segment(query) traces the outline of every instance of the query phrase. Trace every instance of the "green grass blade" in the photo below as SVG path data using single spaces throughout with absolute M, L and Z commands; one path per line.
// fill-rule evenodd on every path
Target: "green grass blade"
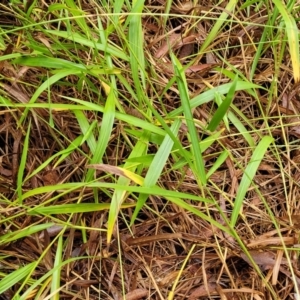
M 235 114 L 231 111 L 228 112 L 228 117 L 232 123 L 240 133 L 245 139 L 251 148 L 255 146 L 255 142 L 253 138 L 249 132 L 243 124 Z
M 197 173 L 195 176 L 197 176 L 203 186 L 206 184 L 206 177 L 203 159 L 199 143 L 198 134 L 194 123 L 191 109 L 190 100 L 188 94 L 187 85 L 185 75 L 182 67 L 178 59 L 172 53 L 172 60 L 175 71 L 179 91 L 183 109 L 187 125 L 189 132 L 192 145 L 192 151 L 195 159 L 194 161 Z
M 228 83 L 216 87 L 205 92 L 199 95 L 192 99 L 191 98 L 190 105 L 191 109 L 192 109 L 210 101 L 211 101 L 215 98 L 215 94 L 217 91 L 220 95 L 224 95 L 228 93 L 230 88 L 232 87 L 232 83 Z M 237 83 L 236 87 L 236 91 L 252 89 L 263 89 L 261 86 L 251 83 L 239 80 Z M 171 118 L 175 117 L 181 114 L 184 110 L 182 106 L 169 113 L 168 116 Z
M 47 224 L 31 225 L 28 227 L 12 232 L 10 232 L 1 236 L 0 239 L 0 245 L 9 243 L 10 242 L 18 240 L 31 235 L 35 233 L 46 229 L 54 225 L 53 223 L 45 223 Z
M 273 138 L 269 136 L 265 136 L 259 143 L 254 151 L 250 161 L 246 168 L 239 186 L 238 189 L 234 204 L 234 206 L 231 217 L 230 224 L 233 228 L 236 224 L 240 210 L 243 204 L 244 199 L 250 185 L 262 160 L 269 145 L 273 142 Z
M 57 243 L 55 259 L 54 264 L 54 268 L 58 268 L 53 272 L 50 291 L 52 296 L 51 299 L 54 300 L 58 300 L 60 299 L 59 294 L 61 278 L 61 267 L 62 263 L 63 243 L 63 237 L 61 234 L 58 239 L 58 243 Z
M 272 0 L 275 5 L 282 16 L 285 24 L 286 32 L 288 39 L 289 46 L 292 63 L 293 68 L 293 72 L 294 78 L 296 82 L 299 82 L 300 78 L 300 63 L 299 42 L 299 30 L 295 21 L 295 20 L 290 13 L 289 13 L 281 0 Z
M 28 127 L 22 151 L 21 159 L 20 164 L 18 169 L 17 180 L 17 188 L 18 198 L 20 205 L 22 202 L 22 193 L 23 177 L 26 165 L 26 162 L 28 153 L 29 141 L 31 126 L 31 120 L 28 125 Z
M 65 204 L 50 206 L 44 206 L 27 211 L 29 215 L 35 215 L 42 214 L 46 215 L 61 214 L 82 213 L 90 212 L 94 212 L 103 210 L 107 210 L 111 207 L 109 203 L 76 203 L 74 204 Z M 133 204 L 124 204 L 120 207 L 122 208 L 126 208 L 134 206 Z
M 83 71 L 73 70 L 75 69 L 71 69 L 69 70 L 63 70 L 47 79 L 35 92 L 32 96 L 29 102 L 30 103 L 34 103 L 38 98 L 41 94 L 43 92 L 48 90 L 50 86 L 58 81 L 63 78 L 70 75 L 76 75 L 81 73 Z M 22 123 L 27 116 L 28 112 L 30 107 L 26 106 L 24 113 L 20 119 L 20 123 Z
M 225 99 L 218 108 L 214 114 L 214 115 L 207 128 L 207 129 L 211 131 L 215 131 L 217 127 L 220 123 L 226 114 L 233 100 L 236 88 L 237 80 L 238 82 L 238 77 L 236 76 L 233 82 Z
M 5 276 L 0 282 L 0 294 L 2 294 L 10 288 L 14 286 L 15 284 L 19 283 L 27 276 L 31 273 L 36 263 L 34 262 L 32 262 L 11 273 L 10 274 Z
M 158 186 L 150 187 L 124 185 L 117 183 L 98 182 L 88 183 L 82 183 L 71 183 L 61 184 L 53 186 L 47 186 L 41 187 L 31 190 L 23 195 L 23 200 L 29 197 L 51 192 L 55 191 L 59 192 L 64 191 L 65 193 L 69 193 L 77 189 L 81 189 L 85 187 L 95 188 L 96 187 L 100 189 L 102 188 L 113 189 L 121 191 L 125 191 L 129 192 L 151 194 L 164 197 L 176 197 L 188 199 L 197 201 L 201 201 L 211 203 L 211 200 L 201 197 L 190 194 L 178 192 L 179 191 L 166 190 L 159 187 Z M 95 207 L 100 204 L 94 203 Z M 122 178 L 129 179 L 125 177 L 119 177 Z M 32 209 L 36 210 L 37 208 Z M 28 210 L 31 211 L 31 209 Z
M 90 164 L 95 164 L 102 163 L 102 158 L 108 145 L 111 135 L 115 118 L 115 103 L 116 101 L 114 91 L 113 89 L 110 89 L 110 92 L 107 98 L 106 104 L 105 105 L 103 117 L 102 122 L 99 133 L 99 138 L 97 142 L 95 151 L 93 152 L 93 156 L 90 162 Z M 86 181 L 90 181 L 93 179 L 94 171 L 93 169 L 89 169 L 86 176 Z
M 85 35 L 89 38 L 90 38 L 90 32 L 89 28 L 86 23 L 85 20 L 86 17 L 85 12 L 78 8 L 78 7 L 73 0 L 65 0 L 65 2 L 68 6 L 68 12 L 69 12 L 75 17 L 74 19 L 77 24 Z
M 77 105 L 67 104 L 53 104 L 49 105 L 49 103 L 44 103 L 14 104 L 5 103 L 7 104 L 1 104 L 0 107 L 23 108 L 27 109 L 32 108 L 43 108 L 55 110 L 63 110 L 82 111 L 86 110 L 103 112 L 104 108 L 98 104 L 92 103 L 85 101 L 64 96 L 63 98 L 82 104 L 81 106 Z M 160 135 L 165 137 L 166 132 L 157 126 L 150 123 L 146 121 L 130 115 L 124 113 L 116 112 L 115 115 L 117 119 L 134 126 Z
M 85 71 L 87 70 L 86 66 L 85 66 L 81 64 L 77 64 L 63 59 L 51 57 L 40 55 L 32 57 L 30 56 L 26 56 L 20 57 L 14 60 L 13 63 L 25 66 L 38 67 L 48 68 L 53 69 L 78 69 L 78 71 Z
M 108 243 L 110 243 L 114 227 L 115 226 L 119 211 L 122 204 L 125 199 L 130 183 L 130 179 L 121 176 L 116 183 L 119 185 L 123 185 L 125 189 L 116 190 L 114 191 L 111 202 L 111 206 L 109 212 L 107 231 L 107 239 Z M 148 138 L 149 134 L 147 132 L 139 139 L 134 148 L 128 158 L 132 158 L 145 155 L 147 150 L 148 142 Z M 123 168 L 134 172 L 137 168 L 137 164 L 130 162 L 126 162 Z
M 224 150 L 218 157 L 217 159 L 213 165 L 207 173 L 207 179 L 213 174 L 215 173 L 220 166 L 224 163 L 227 158 L 229 154 L 228 154 L 227 150 Z
M 202 219 L 207 221 L 211 224 L 222 230 L 222 231 L 227 233 L 231 235 L 230 229 L 224 226 L 212 218 L 208 216 L 190 204 L 179 198 L 173 198 L 171 197 L 166 199 L 169 200 L 169 201 L 190 212 L 195 215 L 196 215 Z
M 169 156 L 173 146 L 173 140 L 167 135 L 164 140 L 156 154 L 151 164 L 145 177 L 143 186 L 147 187 L 151 187 L 155 185 L 160 176 L 163 169 Z M 131 225 L 133 224 L 139 212 L 149 196 L 146 194 L 140 194 L 137 202 L 135 210 L 131 219 Z M 171 130 L 174 135 L 177 136 L 181 123 L 182 122 L 178 118 L 171 127 Z
M 95 153 L 97 146 L 96 140 L 94 136 L 91 132 L 91 126 L 93 127 L 88 121 L 83 111 L 79 110 L 74 110 L 73 112 L 76 117 L 83 135 L 85 138 L 90 149 L 93 154 Z
M 142 104 L 141 100 L 144 98 L 144 90 L 146 85 L 145 82 L 145 55 L 143 46 L 144 42 L 143 32 L 141 18 L 141 14 L 143 10 L 144 4 L 144 0 L 135 0 L 132 10 L 132 15 L 128 16 L 129 26 L 128 39 L 130 55 L 130 64 L 132 75 L 133 80 L 135 87 L 137 96 L 140 102 L 139 105 L 141 108 Z
M 230 0 L 226 6 L 218 19 L 211 30 L 210 30 L 208 35 L 205 39 L 200 49 L 200 53 L 202 53 L 206 50 L 209 45 L 213 43 L 217 36 L 218 36 L 219 30 L 223 25 L 227 19 L 229 15 L 230 12 L 233 11 L 238 1 L 236 0 Z
M 51 39 L 51 36 L 58 36 L 72 41 L 81 45 L 83 45 L 95 50 L 106 51 L 113 56 L 117 57 L 125 61 L 128 61 L 128 57 L 124 54 L 123 50 L 113 46 L 109 45 L 107 46 L 100 43 L 97 40 L 89 39 L 82 35 L 77 32 L 76 33 L 67 31 L 50 30 L 46 30 L 43 32 L 48 33 Z

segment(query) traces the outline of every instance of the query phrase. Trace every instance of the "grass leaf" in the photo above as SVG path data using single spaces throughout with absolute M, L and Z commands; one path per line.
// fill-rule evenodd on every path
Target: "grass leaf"
M 51 300 L 58 300 L 60 299 L 59 294 L 61 287 L 60 282 L 61 284 L 61 266 L 62 262 L 63 244 L 63 237 L 61 234 L 58 239 L 56 250 L 54 265 L 54 269 L 55 267 L 57 269 L 54 271 L 52 276 L 51 287 L 50 291 L 52 296 Z
M 99 138 L 96 144 L 96 147 L 94 153 L 93 151 L 93 156 L 90 161 L 91 164 L 97 164 L 102 162 L 102 158 L 108 146 L 109 140 L 111 136 L 114 122 L 115 118 L 115 101 L 116 101 L 113 88 L 112 90 L 111 88 L 105 105 L 102 123 L 99 132 Z M 94 173 L 94 171 L 93 170 L 89 170 L 86 176 L 86 181 L 91 181 L 93 177 Z
M 300 69 L 299 36 L 299 30 L 296 23 L 294 18 L 292 16 L 287 10 L 283 4 L 282 1 L 278 0 L 272 0 L 274 4 L 275 4 L 283 18 L 285 25 L 286 32 L 288 39 L 291 58 L 292 61 L 293 71 L 294 78 L 296 82 L 299 82 L 300 78 Z
M 2 294 L 3 295 L 5 291 L 6 291 L 12 287 L 16 284 L 20 283 L 26 276 L 32 272 L 32 270 L 36 264 L 35 262 L 32 262 L 20 268 L 5 276 L 0 282 L 0 294 Z
M 31 122 L 30 120 L 28 127 L 26 135 L 24 142 L 20 164 L 18 169 L 17 180 L 17 188 L 19 203 L 22 204 L 22 193 L 23 177 L 26 165 L 27 158 L 28 152 L 30 134 L 31 126 Z
M 213 117 L 208 126 L 207 129 L 211 131 L 215 131 L 217 127 L 220 123 L 227 112 L 233 100 L 234 95 L 236 88 L 236 86 L 238 79 L 237 75 L 233 82 L 225 99 L 220 105 L 214 114 Z
M 154 157 L 146 175 L 143 184 L 144 187 L 150 187 L 155 186 L 159 178 L 169 156 L 174 143 L 171 138 L 167 135 L 165 137 L 163 142 Z M 149 196 L 146 194 L 140 194 L 131 220 L 131 224 L 133 224 L 138 215 L 139 212 Z M 171 130 L 174 135 L 177 136 L 181 123 L 182 122 L 178 119 L 171 125 Z
M 269 136 L 265 136 L 260 142 L 255 149 L 251 158 L 251 159 L 246 168 L 239 186 L 235 200 L 230 222 L 230 225 L 234 228 L 236 224 L 240 211 L 244 201 L 245 196 L 259 166 L 269 146 L 273 141 L 273 138 Z
M 172 53 L 172 60 L 175 71 L 179 91 L 181 99 L 183 109 L 190 136 L 192 147 L 192 152 L 195 159 L 194 161 L 196 170 L 198 172 L 194 175 L 200 179 L 201 184 L 204 185 L 206 184 L 206 177 L 203 160 L 199 143 L 198 133 L 197 133 L 195 125 L 193 119 L 190 102 L 187 89 L 186 80 L 182 67 L 178 59 Z

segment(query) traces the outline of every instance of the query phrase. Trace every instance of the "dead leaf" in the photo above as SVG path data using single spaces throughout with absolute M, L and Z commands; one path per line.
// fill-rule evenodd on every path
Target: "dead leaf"
M 295 215 L 291 215 L 290 219 L 288 216 L 284 216 L 280 217 L 281 220 L 286 222 L 289 223 L 291 219 L 292 223 L 291 225 L 298 229 L 300 229 L 300 214 L 293 214 Z
M 99 244 L 100 231 L 98 230 L 91 230 L 90 235 L 90 236 L 87 243 L 88 245 L 87 247 L 89 251 L 89 255 L 94 256 L 96 252 Z M 95 228 L 100 228 L 100 225 L 102 221 L 101 219 L 97 219 L 93 224 L 92 227 Z
M 166 55 L 167 52 L 168 54 L 169 49 L 174 47 L 175 45 L 179 43 L 179 42 L 183 35 L 174 33 L 169 36 L 167 36 L 165 41 L 157 51 L 155 55 L 156 58 L 160 58 Z
M 249 253 L 256 264 L 264 271 L 274 267 L 274 266 L 276 262 L 276 256 L 273 252 L 267 251 L 263 252 L 254 250 L 253 251 L 249 251 Z M 252 265 L 251 261 L 250 260 L 245 253 L 241 253 L 241 257 L 250 265 Z M 284 258 L 282 258 L 280 263 L 283 264 L 287 265 L 287 260 Z
M 138 300 L 144 297 L 148 297 L 147 296 L 149 293 L 149 291 L 145 289 L 136 289 L 126 294 L 125 299 L 128 300 Z M 120 299 L 118 300 L 123 300 L 123 297 Z
M 192 294 L 188 297 L 188 300 L 196 300 L 200 297 L 211 295 L 216 295 L 217 293 L 217 284 L 213 283 L 209 283 L 205 286 L 206 285 L 202 285 L 194 290 L 193 290 Z M 206 287 L 207 285 L 207 289 Z
M 50 185 L 56 185 L 59 181 L 59 176 L 58 172 L 54 169 L 46 171 L 45 171 L 42 176 L 42 179 L 45 186 Z
M 86 166 L 88 168 L 90 168 L 102 171 L 113 174 L 120 176 L 126 177 L 128 178 L 122 170 L 123 169 L 118 168 L 118 167 L 106 164 L 91 164 Z
M 182 234 L 180 233 L 174 233 L 172 234 L 162 234 L 150 236 L 146 236 L 137 238 L 128 238 L 126 241 L 127 244 L 131 246 L 136 245 L 142 245 L 147 244 L 158 241 L 174 239 L 182 238 Z
M 53 237 L 57 235 L 64 227 L 65 226 L 59 225 L 54 225 L 41 232 L 40 236 L 39 234 L 39 239 L 44 239 L 45 234 L 45 230 L 46 232 L 49 236 L 49 237 Z
M 248 244 L 247 245 L 248 248 L 252 248 L 263 247 L 273 245 L 282 245 L 283 242 L 286 245 L 293 245 L 295 244 L 295 240 L 293 236 L 288 236 L 286 237 L 273 237 L 261 239 L 263 238 L 259 237 L 258 237 L 254 240 L 250 240 Z

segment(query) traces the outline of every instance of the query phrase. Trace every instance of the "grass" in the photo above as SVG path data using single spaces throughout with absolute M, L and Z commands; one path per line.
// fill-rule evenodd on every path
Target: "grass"
M 299 4 L 295 1 L 229 1 L 225 6 L 222 1 L 208 4 L 204 1 L 188 2 L 162 1 L 74 1 L 70 0 L 47 2 L 19 0 L 0 3 L 0 229 L 0 299 L 9 299 L 234 299 L 300 299 L 299 244 L 299 96 Z

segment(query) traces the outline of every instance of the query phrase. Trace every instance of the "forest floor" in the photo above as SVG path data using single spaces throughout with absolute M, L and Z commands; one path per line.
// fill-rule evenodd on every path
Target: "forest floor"
M 84 299 L 138 300 L 143 299 L 233 299 L 300 299 L 299 238 L 300 120 L 299 1 L 198 1 L 151 0 L 147 1 L 19 1 L 0 1 L 0 275 L 0 299 Z

